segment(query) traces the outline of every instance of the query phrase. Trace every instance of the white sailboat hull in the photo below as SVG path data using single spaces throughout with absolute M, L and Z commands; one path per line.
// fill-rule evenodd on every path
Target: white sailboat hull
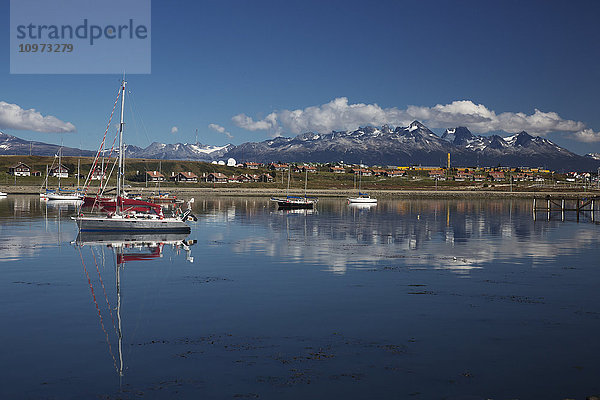
M 63 200 L 78 201 L 82 201 L 83 199 L 81 195 L 75 194 L 64 194 L 54 193 L 50 193 L 45 195 L 44 195 L 47 200 Z
M 348 202 L 354 204 L 373 204 L 377 203 L 377 199 L 368 197 L 359 197 L 355 198 L 348 198 Z

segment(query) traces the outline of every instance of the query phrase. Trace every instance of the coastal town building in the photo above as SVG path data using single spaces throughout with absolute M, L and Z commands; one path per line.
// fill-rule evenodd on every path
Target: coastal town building
M 146 171 L 146 175 L 148 183 L 149 182 L 161 182 L 165 181 L 165 177 L 161 172 L 157 171 Z
M 206 178 L 207 183 L 208 182 L 215 183 L 226 183 L 230 180 L 229 179 L 225 174 L 218 172 L 214 172 L 216 173 L 209 173 Z
M 174 177 L 174 180 L 179 182 L 194 183 L 198 182 L 198 176 L 194 173 L 190 171 L 185 171 L 187 172 L 181 172 L 177 173 Z
M 346 172 L 345 168 L 337 166 L 332 166 L 334 167 L 330 167 L 329 171 L 335 173 L 342 174 Z
M 31 168 L 27 165 L 21 162 L 20 162 L 10 167 L 9 168 L 9 174 L 17 176 L 30 176 L 31 174 Z
M 260 163 L 252 162 L 247 162 L 243 164 L 244 168 L 249 169 L 258 169 L 261 165 Z
M 63 164 L 57 166 L 50 169 L 49 171 L 49 175 L 54 177 L 67 178 L 69 177 L 69 171 Z

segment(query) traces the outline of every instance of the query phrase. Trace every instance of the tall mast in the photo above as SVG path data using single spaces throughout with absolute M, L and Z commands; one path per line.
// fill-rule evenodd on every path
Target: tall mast
M 307 189 L 307 175 L 308 171 L 305 165 L 305 185 L 304 196 L 306 199 Z
M 60 193 L 61 182 L 62 168 L 62 164 L 61 160 L 62 156 L 62 140 L 61 142 L 61 146 L 59 150 L 59 154 L 58 173 L 58 190 Z
M 290 196 L 289 195 L 290 182 L 291 172 L 291 164 L 289 164 L 288 167 L 288 181 L 286 193 L 286 197 Z
M 119 165 L 117 177 L 117 194 L 116 211 L 119 212 L 119 204 L 118 197 L 120 197 L 122 192 L 123 180 L 123 142 L 124 120 L 124 112 L 125 92 L 126 81 L 123 79 L 121 87 L 121 111 L 119 133 Z

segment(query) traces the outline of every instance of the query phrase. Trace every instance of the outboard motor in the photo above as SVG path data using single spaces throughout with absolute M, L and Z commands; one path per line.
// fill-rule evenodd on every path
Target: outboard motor
M 191 220 L 196 221 L 198 220 L 196 216 L 193 214 L 192 213 L 191 209 L 188 209 L 182 214 L 181 219 L 182 221 Z

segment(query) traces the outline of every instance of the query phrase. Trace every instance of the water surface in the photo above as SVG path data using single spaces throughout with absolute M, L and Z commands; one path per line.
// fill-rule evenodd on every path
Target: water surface
M 272 399 L 339 398 L 490 399 L 579 398 L 600 393 L 600 343 L 597 338 L 600 331 L 600 226 L 584 215 L 577 224 L 574 215 L 532 216 L 530 201 L 486 200 L 451 201 L 429 200 L 381 201 L 376 207 L 351 207 L 339 199 L 321 199 L 315 212 L 280 212 L 264 198 L 198 198 L 193 208 L 199 218 L 188 237 L 78 237 L 71 204 L 46 204 L 31 196 L 11 196 L 0 200 L 0 317 L 3 321 L 0 398 L 261 398 Z

